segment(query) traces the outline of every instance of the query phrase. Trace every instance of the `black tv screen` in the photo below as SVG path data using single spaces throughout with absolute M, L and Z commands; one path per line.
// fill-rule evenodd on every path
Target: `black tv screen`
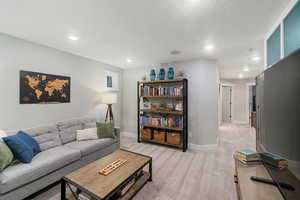
M 291 173 L 300 180 L 300 49 L 294 53 L 275 64 L 269 68 L 261 75 L 257 79 L 257 136 L 257 150 L 261 152 L 269 152 L 285 158 L 289 161 L 289 166 L 288 168 Z M 285 177 L 276 177 L 274 178 L 283 179 Z M 279 181 L 286 181 L 284 180 L 276 180 Z

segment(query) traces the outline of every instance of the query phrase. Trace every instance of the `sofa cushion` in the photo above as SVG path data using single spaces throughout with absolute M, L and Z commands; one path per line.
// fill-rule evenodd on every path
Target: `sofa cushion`
M 57 126 L 59 130 L 59 134 L 63 144 L 65 144 L 69 142 L 75 141 L 76 139 L 76 131 L 78 130 L 82 130 L 83 128 L 83 126 L 80 120 L 78 119 L 73 119 L 75 120 L 71 120 L 63 122 L 59 122 L 58 121 Z
M 97 132 L 98 138 L 112 138 L 116 137 L 114 135 L 114 124 L 112 123 L 103 123 L 97 122 L 96 124 L 97 128 Z
M 9 148 L 6 144 L 6 143 L 1 140 L 0 141 L 0 172 L 5 168 L 10 165 L 13 160 L 13 154 Z
M 96 128 L 96 118 L 84 118 L 82 119 L 83 129 L 92 128 Z
M 95 152 L 99 150 L 103 149 L 108 146 L 109 146 L 117 141 L 116 140 L 111 138 L 107 138 L 103 139 L 92 140 L 82 141 L 75 141 L 67 144 L 64 146 L 71 147 L 69 148 L 80 150 L 82 156 L 85 156 Z
M 10 166 L 0 173 L 0 193 L 2 194 L 12 190 L 23 185 L 35 180 L 41 177 L 49 174 L 55 170 L 62 168 L 71 163 L 80 159 L 81 155 L 79 150 L 72 149 L 65 146 L 59 146 L 54 148 L 44 151 L 35 156 L 30 164 L 26 164 L 20 163 Z
M 33 156 L 34 156 L 41 152 L 40 146 L 39 145 L 35 139 L 33 137 L 22 131 L 19 131 L 17 134 L 18 137 L 31 148 L 32 148 L 33 152 Z
M 32 147 L 30 146 L 16 134 L 11 136 L 3 137 L 4 142 L 5 142 L 12 152 L 15 158 L 18 160 L 23 163 L 30 163 L 32 160 L 34 156 L 34 151 Z
M 63 144 L 65 144 L 76 140 L 76 132 L 77 130 L 81 130 L 87 128 L 93 128 L 91 123 L 96 123 L 96 119 L 94 118 L 77 118 L 79 119 L 74 119 L 62 122 L 58 122 L 57 125 L 58 131 L 59 129 L 59 134 Z
M 53 125 L 54 126 L 47 126 L 39 127 L 23 130 L 25 132 L 29 135 L 33 137 L 38 143 L 42 151 L 62 145 L 61 144 L 61 140 L 60 140 L 57 127 Z M 12 135 L 19 131 L 11 131 L 7 133 L 10 135 Z
M 97 130 L 97 128 L 87 128 L 89 129 L 77 130 L 77 138 L 76 136 L 77 141 L 91 140 L 95 140 L 98 139 Z

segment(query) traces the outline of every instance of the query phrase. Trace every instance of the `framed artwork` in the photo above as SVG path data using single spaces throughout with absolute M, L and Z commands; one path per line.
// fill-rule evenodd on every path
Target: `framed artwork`
M 48 74 L 36 72 L 24 71 L 20 71 L 20 104 L 43 104 L 66 103 L 70 103 L 70 98 L 71 78 L 69 77 L 57 75 Z
M 105 71 L 105 76 L 104 81 L 105 79 L 105 84 L 104 84 L 106 89 L 110 89 L 117 90 L 119 89 L 119 74 L 115 72 L 109 71 Z

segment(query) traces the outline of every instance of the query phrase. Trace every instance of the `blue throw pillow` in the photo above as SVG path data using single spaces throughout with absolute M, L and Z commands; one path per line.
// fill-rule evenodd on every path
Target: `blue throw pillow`
M 31 162 L 34 155 L 33 150 L 33 149 L 29 147 L 26 143 L 22 141 L 20 137 L 17 136 L 19 135 L 14 135 L 12 136 L 2 137 L 3 140 L 7 145 L 13 153 L 15 158 L 24 163 L 29 163 Z
M 35 139 L 26 133 L 22 131 L 19 131 L 17 134 L 18 137 L 30 147 L 32 148 L 34 156 L 41 152 L 40 146 L 39 145 Z

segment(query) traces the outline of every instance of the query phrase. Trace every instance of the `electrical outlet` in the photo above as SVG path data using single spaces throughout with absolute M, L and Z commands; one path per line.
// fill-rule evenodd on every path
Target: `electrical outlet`
M 189 132 L 189 137 L 192 137 L 192 132 Z

